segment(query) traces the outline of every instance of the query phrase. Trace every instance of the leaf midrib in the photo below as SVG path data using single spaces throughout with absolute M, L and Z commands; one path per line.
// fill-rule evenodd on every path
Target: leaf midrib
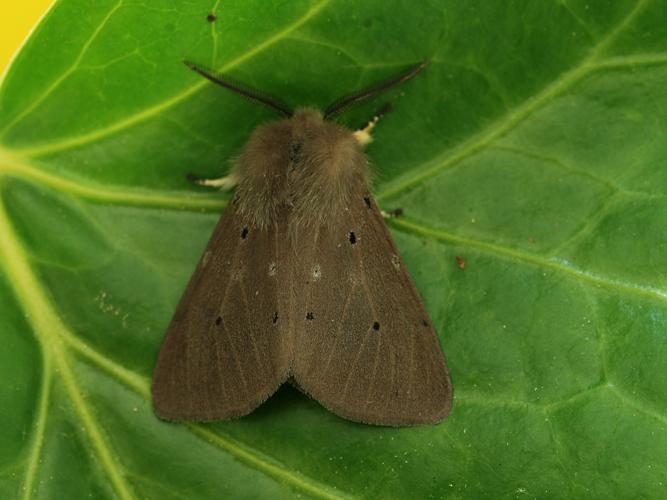
M 43 288 L 32 270 L 6 213 L 4 206 L 0 203 L 0 232 L 3 236 L 3 243 L 0 247 L 0 263 L 5 270 L 18 298 L 32 324 L 42 350 L 42 369 L 47 373 L 42 382 L 50 382 L 54 373 L 59 373 L 71 402 L 81 421 L 93 447 L 118 496 L 124 499 L 136 498 L 125 478 L 122 466 L 115 460 L 111 449 L 84 398 L 69 363 L 69 350 L 73 349 L 85 355 L 145 398 L 150 399 L 147 381 L 142 377 L 107 359 L 78 339 L 62 322 Z M 216 446 L 262 473 L 316 497 L 330 499 L 348 497 L 339 492 L 333 493 L 333 489 L 275 463 L 265 460 L 259 453 L 198 425 L 188 425 L 189 429 L 200 437 L 205 437 L 208 442 L 214 442 Z M 47 410 L 50 387 L 45 385 L 41 390 L 37 420 L 37 432 L 34 436 L 24 483 L 24 494 L 27 499 L 32 493 L 47 417 Z
M 544 270 L 555 271 L 569 276 L 578 282 L 603 287 L 635 296 L 639 296 L 667 303 L 667 290 L 663 290 L 653 287 L 630 283 L 596 274 L 576 267 L 567 260 L 555 257 L 547 259 L 515 248 L 506 247 L 492 243 L 467 237 L 460 236 L 413 222 L 405 217 L 391 221 L 392 225 L 414 234 L 430 237 L 436 240 L 474 249 L 512 262 L 530 264 Z
M 30 267 L 7 215 L 4 205 L 0 204 L 0 234 L 3 234 L 3 243 L 0 247 L 0 261 L 18 298 L 33 326 L 42 351 L 42 369 L 59 374 L 73 407 L 80 419 L 101 466 L 107 474 L 117 495 L 123 499 L 133 498 L 130 488 L 124 478 L 119 465 L 114 459 L 108 445 L 86 403 L 68 362 L 66 351 L 59 336 L 59 331 L 68 331 L 65 326 L 47 298 L 45 292 Z M 47 405 L 50 388 L 42 388 L 38 416 L 38 431 L 46 425 L 46 414 L 40 410 Z M 30 461 L 24 486 L 33 485 L 37 467 L 34 460 L 38 455 L 33 450 L 30 454 Z M 43 434 L 38 433 L 32 446 L 39 446 L 41 451 Z M 50 382 L 50 376 L 42 380 Z M 26 495 L 32 493 L 28 488 Z

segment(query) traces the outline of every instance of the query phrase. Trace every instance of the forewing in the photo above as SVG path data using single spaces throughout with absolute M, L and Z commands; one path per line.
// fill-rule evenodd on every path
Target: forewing
M 301 257 L 295 266 L 296 330 L 293 375 L 298 386 L 333 412 L 349 420 L 382 425 L 410 425 L 435 423 L 443 419 L 451 408 L 451 383 L 437 336 L 377 207 L 369 194 L 360 190 L 344 218 L 313 230 L 300 232 L 297 241 Z
M 231 204 L 221 218 L 176 310 L 161 347 L 153 378 L 152 391 L 155 412 L 164 419 L 206 421 L 227 419 L 247 414 L 268 398 L 287 377 L 290 365 L 281 324 L 277 321 L 279 312 L 276 268 L 269 265 L 276 262 L 276 243 L 280 237 L 277 227 L 260 230 L 246 227 Z

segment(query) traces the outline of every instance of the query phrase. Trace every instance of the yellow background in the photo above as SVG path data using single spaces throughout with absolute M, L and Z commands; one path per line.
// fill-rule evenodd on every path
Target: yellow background
M 15 52 L 20 48 L 32 29 L 54 0 L 0 0 L 0 75 L 2 74 L 12 58 Z

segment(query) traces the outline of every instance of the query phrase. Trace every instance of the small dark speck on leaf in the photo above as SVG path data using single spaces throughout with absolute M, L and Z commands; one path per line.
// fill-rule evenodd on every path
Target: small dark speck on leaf
M 207 15 L 207 21 L 212 23 L 213 22 L 217 19 L 217 16 L 215 14 L 211 13 Z

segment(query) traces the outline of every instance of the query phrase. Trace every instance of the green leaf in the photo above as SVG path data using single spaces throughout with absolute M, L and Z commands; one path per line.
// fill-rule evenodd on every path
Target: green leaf
M 393 498 L 665 498 L 667 492 L 667 7 L 662 0 L 518 1 L 355 2 L 350 0 L 152 2 L 59 0 L 43 20 L 12 65 L 0 87 L 0 335 L 0 496 L 4 498 L 219 498 L 342 497 Z M 349 126 L 358 125 L 388 98 L 396 109 L 380 123 L 368 152 L 378 172 L 374 192 L 384 208 L 403 207 L 405 216 L 391 222 L 393 233 L 439 333 L 451 369 L 455 398 L 451 416 L 438 426 L 399 429 L 373 427 L 345 422 L 287 386 L 248 418 L 210 425 L 173 425 L 154 418 L 148 388 L 155 357 L 173 309 L 225 203 L 225 196 L 188 184 L 183 174 L 219 175 L 256 125 L 274 118 L 271 113 L 207 82 L 180 64 L 183 57 L 210 66 L 296 105 L 321 106 L 427 58 L 433 63 L 412 82 L 339 118 Z

